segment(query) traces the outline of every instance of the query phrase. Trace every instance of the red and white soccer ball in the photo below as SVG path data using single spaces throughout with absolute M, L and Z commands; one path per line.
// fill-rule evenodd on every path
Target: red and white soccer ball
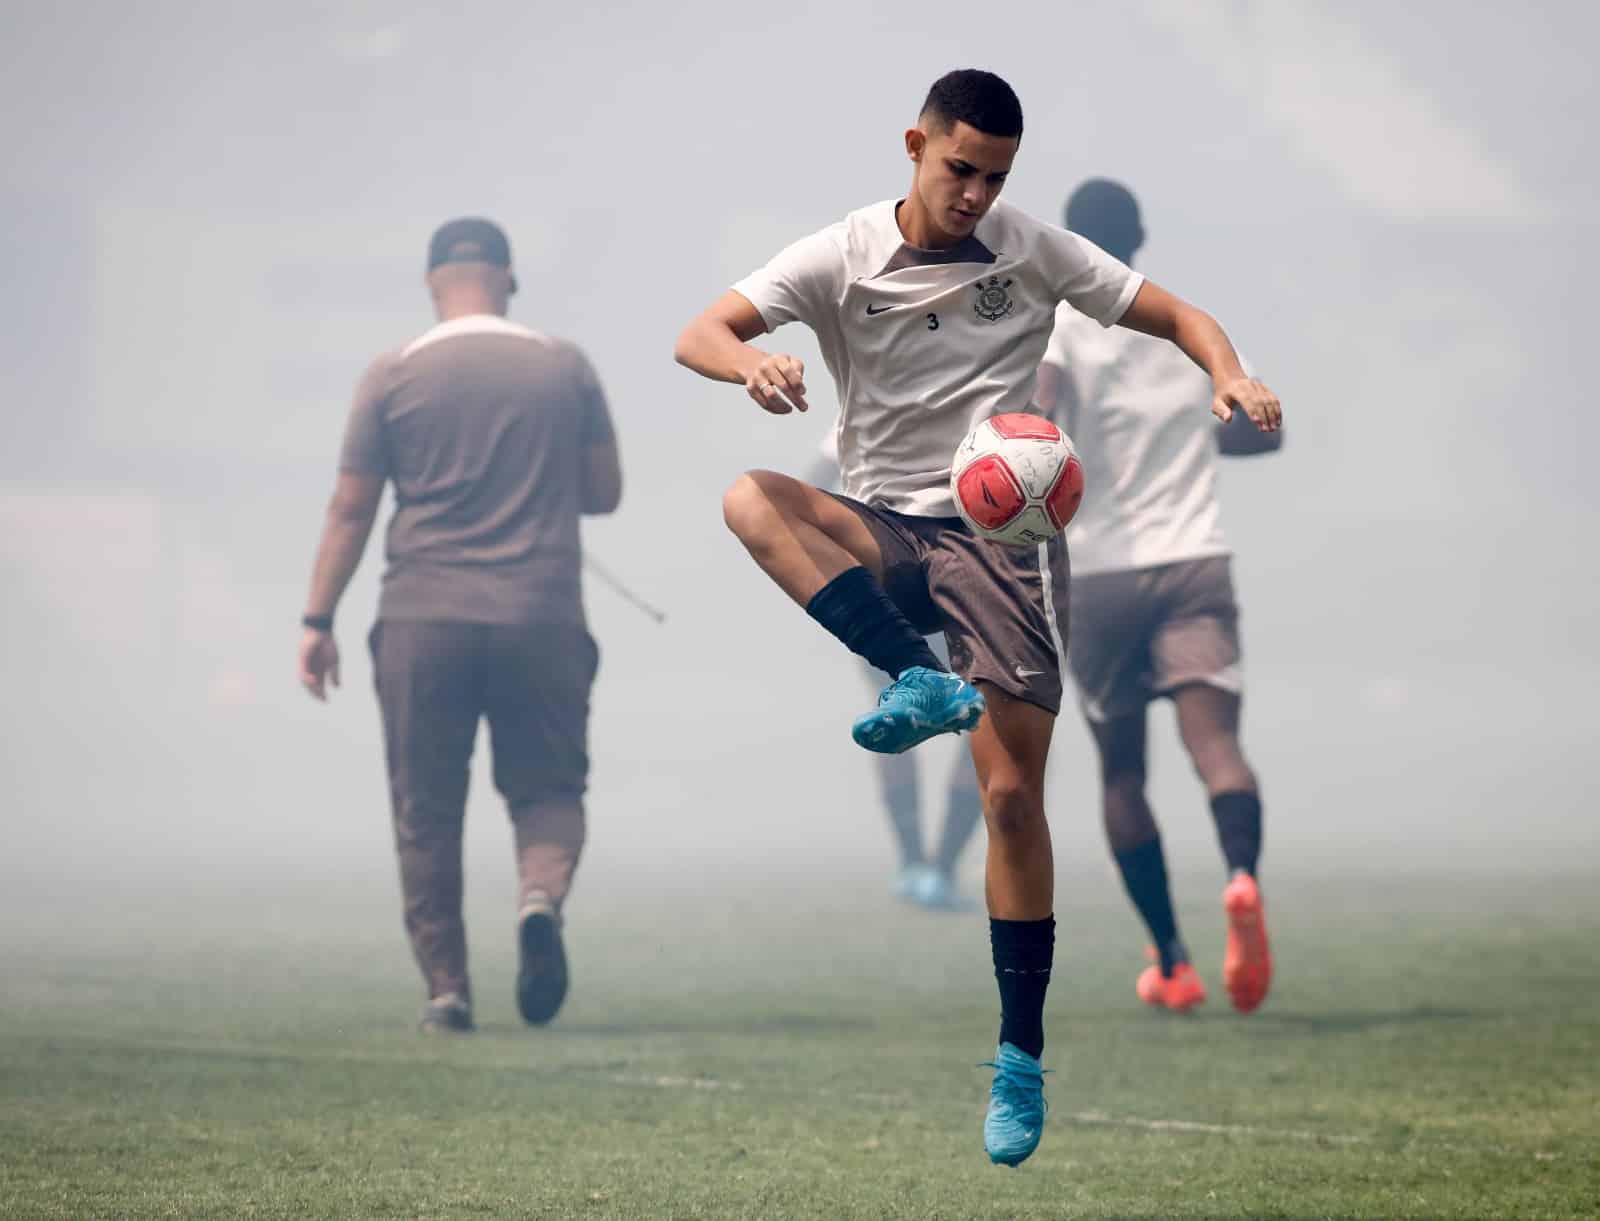
M 1062 531 L 1078 509 L 1084 490 L 1084 472 L 1068 436 L 1047 419 L 1025 413 L 1000 414 L 980 423 L 958 447 L 951 468 L 951 491 L 961 517 L 974 532 L 986 539 L 1024 548 L 1047 541 Z

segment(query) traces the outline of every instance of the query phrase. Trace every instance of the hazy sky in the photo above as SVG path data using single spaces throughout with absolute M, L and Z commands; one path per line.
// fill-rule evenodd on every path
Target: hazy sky
M 1150 238 L 1140 269 L 1215 312 L 1285 400 L 1290 442 L 1280 458 L 1226 472 L 1225 524 L 1236 546 L 1250 674 L 1246 744 L 1265 780 L 1270 867 L 1345 861 L 1600 863 L 1591 831 L 1600 654 L 1599 502 L 1586 462 L 1600 444 L 1586 378 L 1600 246 L 1593 5 L 1552 2 L 1519 13 L 1445 3 L 1184 0 L 976 9 L 942 1 L 917 6 L 823 3 L 802 6 L 549 4 L 9 5 L 0 62 L 0 217 L 8 274 L 0 366 L 10 444 L 0 456 L 0 572 L 5 589 L 3 762 L 9 874 L 79 878 L 190 870 L 368 874 L 391 869 L 377 723 L 363 647 L 379 566 L 374 547 L 340 613 L 347 687 L 324 709 L 293 684 L 297 616 L 351 385 L 370 357 L 429 325 L 420 264 L 428 231 L 450 214 L 487 213 L 509 229 L 523 286 L 513 316 L 584 344 L 613 397 L 629 486 L 622 513 L 587 529 L 593 551 L 672 615 L 659 629 L 596 585 L 587 599 L 604 656 L 594 722 L 593 847 L 584 882 L 695 867 L 887 872 L 890 839 L 846 724 L 870 697 L 852 662 L 766 584 L 720 525 L 719 492 L 741 468 L 808 466 L 834 401 L 823 391 L 810 418 L 775 419 L 671 364 L 671 340 L 691 313 L 787 242 L 907 184 L 901 136 L 931 78 L 968 63 L 1001 71 L 1022 94 L 1028 130 L 1007 198 L 1051 220 L 1081 177 L 1115 175 L 1142 196 Z M 1093 786 L 1083 729 L 1070 709 L 1060 722 L 1051 806 L 1064 861 L 1099 861 Z M 1183 864 L 1212 864 L 1204 810 L 1158 707 L 1156 797 Z M 482 771 L 472 807 L 474 853 L 501 859 L 505 830 Z M 811 359 L 810 336 L 789 328 L 773 342 Z

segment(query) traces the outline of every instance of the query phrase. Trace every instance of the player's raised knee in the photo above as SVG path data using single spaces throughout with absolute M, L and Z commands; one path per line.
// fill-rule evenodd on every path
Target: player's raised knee
M 771 516 L 772 506 L 758 478 L 764 472 L 750 471 L 739 476 L 724 494 L 722 504 L 724 521 L 730 531 L 743 540 L 759 529 L 762 520 Z
M 723 514 L 726 525 L 737 537 L 747 541 L 762 531 L 792 515 L 792 496 L 788 494 L 795 480 L 774 471 L 757 469 L 745 472 L 725 491 L 723 499 Z

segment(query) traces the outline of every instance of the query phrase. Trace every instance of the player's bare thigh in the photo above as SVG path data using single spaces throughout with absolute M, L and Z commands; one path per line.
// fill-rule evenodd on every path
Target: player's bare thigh
M 993 831 L 1007 832 L 1017 829 L 1017 819 L 1042 818 L 1045 771 L 1056 715 L 1043 708 L 1005 692 L 993 683 L 979 679 L 978 684 L 987 704 L 986 712 L 970 739 L 973 761 Z
M 834 497 L 791 476 L 767 470 L 746 471 L 724 494 L 724 521 L 762 566 L 798 603 L 805 604 L 821 587 L 847 569 L 862 564 L 878 581 L 883 579 L 884 560 L 879 545 L 862 519 Z

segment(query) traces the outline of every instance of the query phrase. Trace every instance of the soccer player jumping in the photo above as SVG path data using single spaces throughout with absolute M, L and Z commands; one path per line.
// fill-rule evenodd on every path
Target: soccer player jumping
M 1043 800 L 1046 757 L 1063 686 L 1051 583 L 1064 577 L 1064 544 L 1024 550 L 980 540 L 957 517 L 948 487 L 954 449 L 975 424 L 998 413 L 1028 411 L 1058 304 L 1064 301 L 1104 325 L 1121 324 L 1173 341 L 1212 377 L 1218 418 L 1241 411 L 1263 431 L 1276 430 L 1282 417 L 1276 396 L 1246 373 L 1216 321 L 1156 286 L 1089 242 L 996 202 L 1018 151 L 1024 119 L 1014 90 L 991 72 L 953 71 L 935 82 L 904 144 L 913 175 L 905 198 L 871 205 L 794 244 L 718 299 L 683 331 L 675 350 L 679 362 L 711 379 L 742 384 L 756 404 L 776 415 L 807 409 L 805 370 L 796 357 L 754 348 L 748 341 L 793 320 L 812 327 L 838 389 L 842 495 L 835 496 L 773 471 L 748 471 L 724 494 L 724 520 L 763 570 L 831 634 L 894 680 L 852 729 L 858 744 L 895 754 L 936 734 L 969 729 L 989 837 L 985 882 L 1002 1019 L 984 1138 L 991 1160 L 1016 1166 L 1037 1148 L 1045 1112 L 1042 1087 L 1043 1009 L 1053 955 L 1053 862 Z M 939 665 L 922 634 L 942 629 L 956 674 Z

